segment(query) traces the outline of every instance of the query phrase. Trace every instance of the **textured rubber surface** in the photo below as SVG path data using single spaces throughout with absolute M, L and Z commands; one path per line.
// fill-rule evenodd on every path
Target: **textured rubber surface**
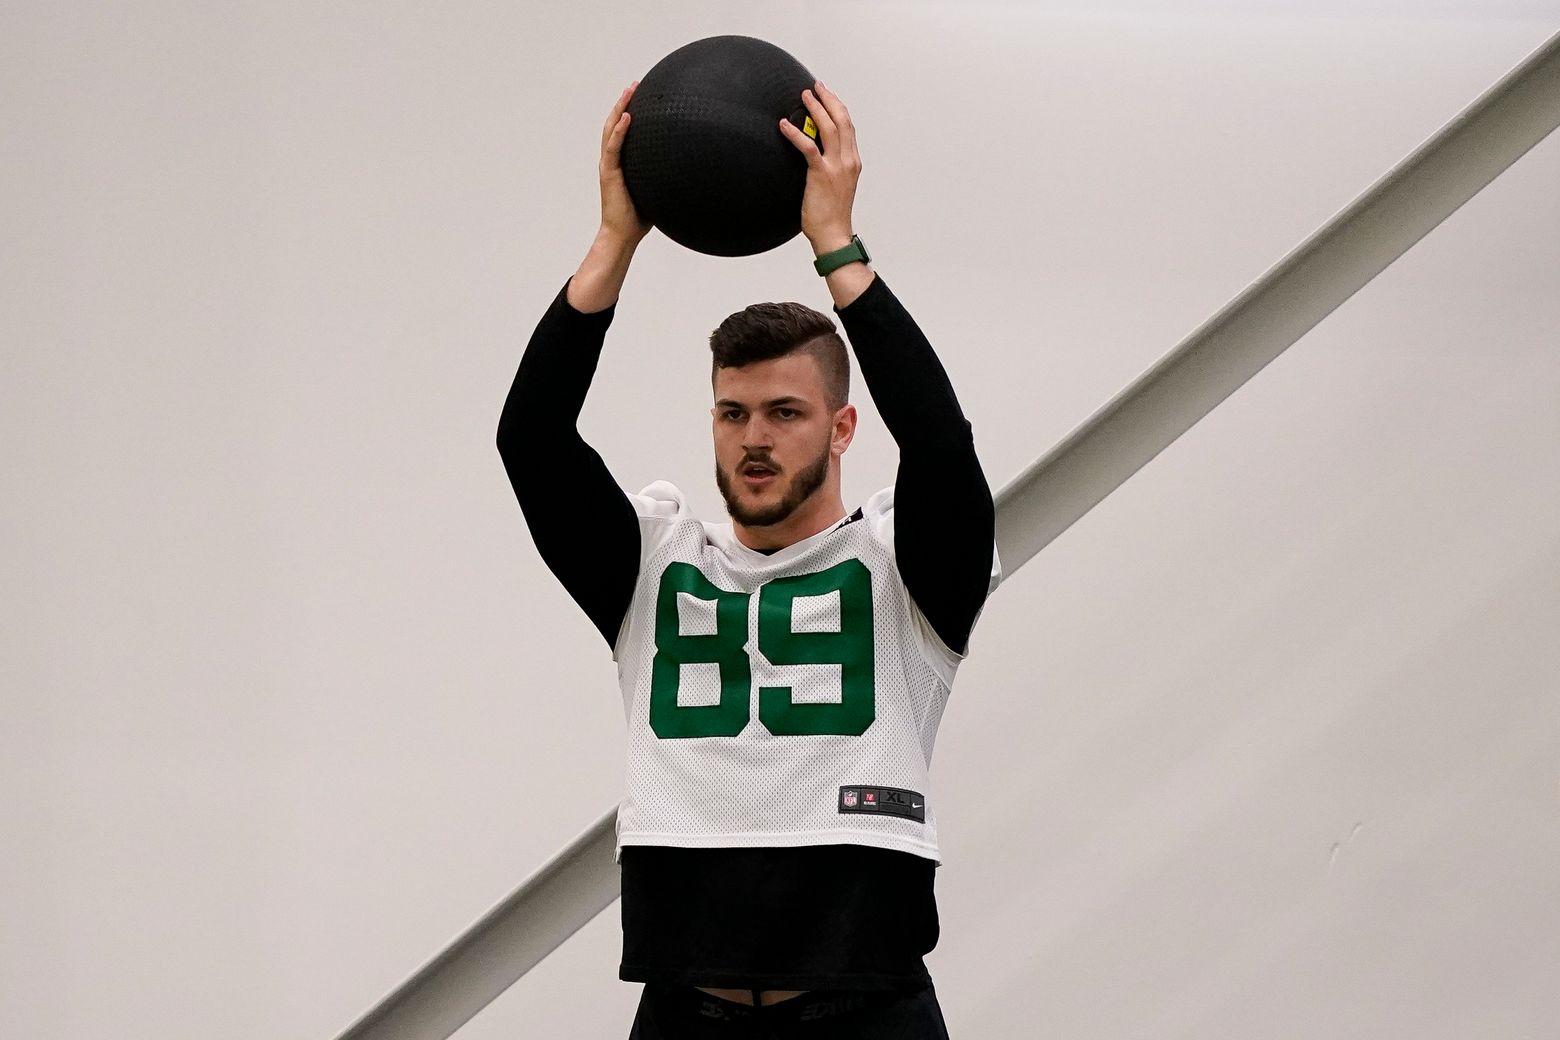
M 768 251 L 793 237 L 800 231 L 800 209 L 806 174 L 806 161 L 775 125 L 783 117 L 802 127 L 806 114 L 799 95 L 815 81 L 811 73 L 783 49 L 752 37 L 728 35 L 699 40 L 673 51 L 646 73 L 628 107 L 632 119 L 623 145 L 622 161 L 629 194 L 643 217 L 680 245 L 714 256 L 742 256 Z

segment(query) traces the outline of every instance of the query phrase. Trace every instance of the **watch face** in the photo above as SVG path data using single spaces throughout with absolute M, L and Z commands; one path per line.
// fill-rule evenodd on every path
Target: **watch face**
M 860 251 L 863 262 L 869 262 L 871 258 L 864 244 L 858 236 L 853 235 L 852 241 Z

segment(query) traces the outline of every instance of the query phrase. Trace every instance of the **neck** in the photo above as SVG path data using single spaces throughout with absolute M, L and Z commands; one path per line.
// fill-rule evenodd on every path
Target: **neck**
M 743 525 L 733 519 L 733 531 L 738 540 L 746 547 L 757 550 L 771 550 L 780 549 L 822 532 L 846 516 L 842 498 L 837 482 L 831 481 L 829 485 L 822 487 L 783 521 L 772 525 L 758 526 Z

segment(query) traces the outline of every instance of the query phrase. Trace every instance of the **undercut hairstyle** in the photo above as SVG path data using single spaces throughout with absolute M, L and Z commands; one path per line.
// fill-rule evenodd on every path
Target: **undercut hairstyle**
M 718 370 L 781 357 L 798 352 L 810 354 L 817 362 L 822 376 L 828 407 L 836 411 L 848 402 L 850 367 L 845 345 L 832 319 L 817 310 L 795 302 L 768 302 L 753 304 L 727 317 L 711 334 L 712 380 Z

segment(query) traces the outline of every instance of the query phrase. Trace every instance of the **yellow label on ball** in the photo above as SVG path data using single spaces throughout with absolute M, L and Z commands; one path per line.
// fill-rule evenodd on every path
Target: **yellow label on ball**
M 809 115 L 805 117 L 802 130 L 806 135 L 816 140 L 818 137 L 818 130 L 811 116 Z

